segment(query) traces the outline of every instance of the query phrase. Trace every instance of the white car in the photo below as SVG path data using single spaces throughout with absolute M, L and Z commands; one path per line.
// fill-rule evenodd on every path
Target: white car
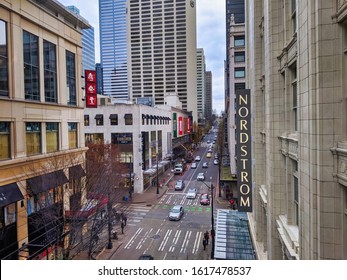
M 190 188 L 187 193 L 186 198 L 189 199 L 195 199 L 197 194 L 197 189 L 195 188 Z
M 179 221 L 182 217 L 184 213 L 184 210 L 183 206 L 179 205 L 177 205 L 172 207 L 169 213 L 169 220 Z
M 205 180 L 205 176 L 204 173 L 198 173 L 197 178 L 198 181 L 204 181 Z
M 218 165 L 219 163 L 218 159 L 215 159 L 214 161 L 214 165 Z
M 200 156 L 196 156 L 195 159 L 195 161 L 200 161 L 201 159 L 201 157 Z
M 191 169 L 196 169 L 197 167 L 197 163 L 195 162 L 193 162 L 191 166 Z

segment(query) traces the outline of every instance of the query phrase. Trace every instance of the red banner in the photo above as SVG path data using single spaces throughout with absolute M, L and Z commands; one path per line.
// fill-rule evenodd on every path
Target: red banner
M 96 77 L 96 71 L 92 70 L 85 70 L 85 83 L 86 103 L 86 107 L 89 108 L 97 108 L 97 96 Z
M 179 134 L 179 135 L 183 135 L 183 119 L 181 115 L 178 119 Z

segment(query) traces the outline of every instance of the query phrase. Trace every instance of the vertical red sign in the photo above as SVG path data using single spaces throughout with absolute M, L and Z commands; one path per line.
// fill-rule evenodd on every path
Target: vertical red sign
M 183 135 L 183 119 L 181 115 L 178 119 L 179 134 L 179 135 Z
M 190 117 L 188 117 L 187 120 L 187 133 L 190 133 L 191 132 L 190 121 Z
M 92 70 L 85 70 L 85 83 L 86 103 L 86 107 L 89 108 L 97 108 L 97 97 L 96 78 L 96 71 Z

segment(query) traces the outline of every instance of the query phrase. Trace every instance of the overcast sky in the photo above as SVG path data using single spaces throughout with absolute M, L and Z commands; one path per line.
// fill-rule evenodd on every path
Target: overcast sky
M 206 71 L 212 71 L 213 86 L 212 84 L 213 108 L 219 114 L 224 108 L 224 71 L 225 49 L 225 0 L 196 0 L 197 14 L 197 47 L 204 49 L 206 60 Z M 95 31 L 96 62 L 100 62 L 99 39 L 98 1 L 99 0 L 57 0 L 66 6 L 75 5 L 80 11 L 80 15 L 86 19 L 94 27 Z

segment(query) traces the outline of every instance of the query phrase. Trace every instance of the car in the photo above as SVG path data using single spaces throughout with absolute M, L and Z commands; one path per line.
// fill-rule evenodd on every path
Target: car
M 212 154 L 211 152 L 208 152 L 206 156 L 207 158 L 211 158 Z
M 200 161 L 201 159 L 201 157 L 200 156 L 196 156 L 195 159 L 195 161 Z
M 137 259 L 140 260 L 154 260 L 154 257 L 151 255 L 147 254 L 143 254 Z
M 208 151 L 208 153 L 212 153 L 213 152 L 212 148 L 209 148 Z
M 218 157 L 218 153 L 217 152 L 214 156 L 215 159 L 218 159 L 219 155 Z
M 218 165 L 219 163 L 218 159 L 215 159 L 214 161 L 214 165 Z
M 210 142 L 210 140 L 207 140 L 207 144 L 211 143 Z
M 208 168 L 208 162 L 204 162 L 202 168 Z
M 205 176 L 204 173 L 198 173 L 197 178 L 198 181 L 204 181 L 205 180 Z
M 195 162 L 193 162 L 191 166 L 191 169 L 196 169 L 197 167 L 197 163 Z
M 184 213 L 184 209 L 183 206 L 179 205 L 176 205 L 172 207 L 169 213 L 169 220 L 179 221 L 182 217 Z
M 200 204 L 203 205 L 210 205 L 210 199 L 208 194 L 202 194 L 200 197 Z
M 178 180 L 177 182 L 176 180 L 175 189 L 176 190 L 183 190 L 185 188 L 185 184 L 183 180 Z
M 187 193 L 186 198 L 189 199 L 187 198 L 191 199 L 195 199 L 197 194 L 197 189 L 195 188 L 190 188 Z

